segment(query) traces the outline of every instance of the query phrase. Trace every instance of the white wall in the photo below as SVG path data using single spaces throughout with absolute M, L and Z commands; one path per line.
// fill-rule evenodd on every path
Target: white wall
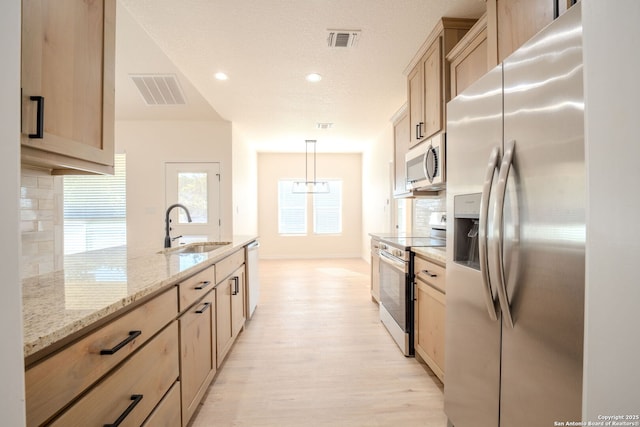
M 3 426 L 25 426 L 23 345 L 22 329 L 22 304 L 19 265 L 20 242 L 19 215 L 19 187 L 20 163 L 19 159 L 20 87 L 20 38 L 21 4 L 20 0 L 5 0 L 0 7 L 0 55 L 2 62 L 0 69 L 0 144 L 0 198 L 2 202 L 2 221 L 0 221 L 0 233 L 2 240 L 0 247 L 0 269 L 3 283 L 2 296 L 0 300 L 0 340 L 2 347 L 0 354 L 0 411 Z
M 317 154 L 317 179 L 343 179 L 343 231 L 340 236 L 328 235 L 313 235 L 312 230 L 308 230 L 308 236 L 282 236 L 278 234 L 278 191 L 277 184 L 279 179 L 305 179 L 305 153 L 258 153 L 258 187 L 259 231 L 261 242 L 261 258 L 302 258 L 361 257 L 361 242 L 362 237 L 361 224 L 363 213 L 361 204 L 362 182 L 362 156 L 358 154 Z M 309 218 L 313 217 L 309 211 Z M 312 223 L 308 222 L 310 228 Z
M 370 238 L 369 233 L 385 233 L 390 231 L 391 187 L 391 172 L 393 156 L 393 126 L 390 121 L 387 127 L 363 154 L 362 180 L 363 182 L 362 203 L 363 208 L 361 252 L 363 259 L 370 261 Z
M 640 180 L 640 124 L 639 115 L 640 85 L 639 81 L 640 59 L 637 48 L 640 44 L 640 2 L 636 0 L 619 0 L 614 3 L 592 0 L 583 0 L 585 94 L 586 108 L 586 137 L 587 177 L 589 190 L 587 203 L 586 296 L 583 414 L 585 420 L 598 420 L 599 415 L 636 415 L 640 413 L 640 361 L 639 316 L 640 292 L 638 266 L 640 251 L 640 199 L 638 187 Z
M 162 249 L 164 241 L 165 195 L 165 162 L 220 162 L 221 172 L 220 200 L 221 218 L 221 240 L 229 240 L 233 234 L 232 213 L 232 170 L 231 123 L 224 121 L 117 121 L 115 130 L 116 152 L 127 152 L 127 240 L 129 257 Z
M 257 153 L 246 141 L 236 134 L 236 129 L 234 125 L 233 132 L 233 147 L 232 151 L 233 163 L 233 233 L 237 235 L 258 235 L 258 192 L 257 188 L 258 182 L 258 178 Z

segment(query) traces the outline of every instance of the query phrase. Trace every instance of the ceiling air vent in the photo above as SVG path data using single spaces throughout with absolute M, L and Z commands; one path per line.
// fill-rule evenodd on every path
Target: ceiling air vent
M 316 128 L 318 129 L 325 130 L 331 129 L 333 127 L 333 123 L 320 123 L 320 122 L 316 124 Z
M 327 30 L 328 34 L 327 41 L 329 47 L 356 47 L 360 34 L 360 30 Z
M 174 74 L 139 74 L 135 75 L 129 75 L 138 89 L 144 100 L 147 105 L 185 105 L 186 101 L 178 80 Z

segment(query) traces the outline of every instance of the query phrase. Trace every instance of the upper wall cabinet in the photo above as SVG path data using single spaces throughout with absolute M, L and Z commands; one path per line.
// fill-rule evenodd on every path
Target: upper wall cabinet
M 487 9 L 489 17 L 488 28 L 491 39 L 489 41 L 489 49 L 495 50 L 490 56 L 490 65 L 497 65 L 544 27 L 568 9 L 577 0 L 487 0 Z M 491 59 L 491 55 L 496 59 Z
M 75 0 L 22 0 L 22 126 L 21 143 L 23 163 L 51 170 L 51 174 L 96 173 L 113 174 L 114 152 L 114 110 L 115 16 L 116 0 L 79 1 Z
M 450 73 L 445 58 L 449 52 L 472 26 L 476 20 L 469 19 L 441 18 L 414 58 L 408 68 L 408 111 L 410 134 L 409 146 L 412 147 L 425 140 L 437 133 L 444 130 L 446 121 L 445 112 L 445 104 L 450 98 Z
M 450 52 L 447 59 L 450 64 L 451 88 L 451 98 L 455 97 L 470 85 L 489 71 L 488 60 L 487 37 L 487 14 L 485 13 Z

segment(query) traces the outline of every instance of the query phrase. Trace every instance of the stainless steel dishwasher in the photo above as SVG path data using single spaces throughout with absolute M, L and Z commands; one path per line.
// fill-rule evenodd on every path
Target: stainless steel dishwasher
M 256 240 L 246 246 L 246 271 L 247 277 L 246 284 L 247 288 L 246 293 L 246 307 L 247 319 L 251 318 L 256 308 L 259 297 L 258 251 L 260 245 L 258 240 Z

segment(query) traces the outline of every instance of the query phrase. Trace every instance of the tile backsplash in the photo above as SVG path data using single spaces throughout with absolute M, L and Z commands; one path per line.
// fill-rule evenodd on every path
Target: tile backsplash
M 57 270 L 62 268 L 63 238 L 62 199 L 63 178 L 59 176 L 52 176 L 43 171 L 23 168 L 21 175 L 20 202 L 20 226 L 22 243 L 21 266 L 22 278 L 35 276 Z
M 425 236 L 430 235 L 429 220 L 432 212 L 446 212 L 446 195 L 443 190 L 438 196 L 419 198 L 414 199 L 412 223 L 412 234 Z

